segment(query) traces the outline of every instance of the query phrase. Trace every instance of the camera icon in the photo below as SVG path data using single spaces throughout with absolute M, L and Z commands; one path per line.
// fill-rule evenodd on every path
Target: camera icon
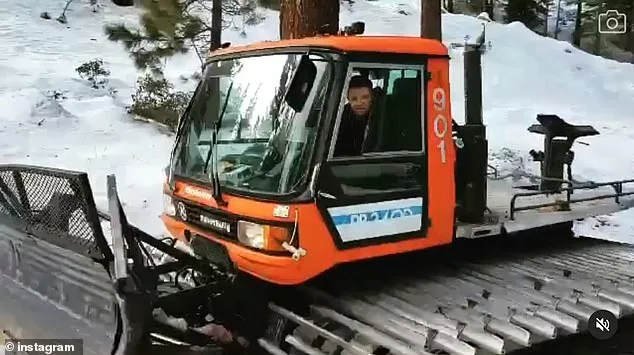
M 627 18 L 625 14 L 623 14 L 616 10 L 609 10 L 604 13 L 598 14 L 598 29 L 599 33 L 608 34 L 624 34 L 627 30 Z

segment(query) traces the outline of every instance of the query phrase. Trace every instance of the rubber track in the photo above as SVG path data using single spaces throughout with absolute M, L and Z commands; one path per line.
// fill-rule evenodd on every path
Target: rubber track
M 272 303 L 270 309 L 300 326 L 284 339 L 303 354 L 370 354 L 377 349 L 386 348 L 391 354 L 427 354 L 440 352 L 455 355 L 474 355 L 481 352 L 503 354 L 566 335 L 586 331 L 589 317 L 596 310 L 607 309 L 620 318 L 634 314 L 634 247 L 617 244 L 574 238 L 563 246 L 537 250 L 489 251 L 496 258 L 472 256 L 465 259 L 420 261 L 421 270 L 417 273 L 427 275 L 390 282 L 385 279 L 372 281 L 354 291 L 331 289 L 311 289 L 307 291 L 313 300 L 306 318 Z M 260 343 L 273 354 L 286 354 L 281 349 L 261 338 Z M 356 279 L 340 280 L 342 284 L 360 282 Z M 410 271 L 415 274 L 417 270 L 409 264 Z

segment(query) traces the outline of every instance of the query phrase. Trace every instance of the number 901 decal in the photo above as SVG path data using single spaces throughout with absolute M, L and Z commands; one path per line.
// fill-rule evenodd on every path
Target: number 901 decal
M 446 148 L 445 137 L 448 131 L 448 121 L 444 114 L 447 106 L 447 102 L 445 90 L 441 88 L 435 88 L 432 94 L 433 100 L 434 118 L 433 121 L 434 135 L 441 140 L 440 141 L 437 146 L 440 152 L 441 160 L 442 164 L 446 163 Z

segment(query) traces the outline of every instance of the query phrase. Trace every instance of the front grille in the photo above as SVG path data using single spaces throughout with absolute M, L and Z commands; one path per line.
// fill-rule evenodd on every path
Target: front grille
M 182 201 L 176 202 L 177 212 L 177 217 L 185 222 L 193 225 L 205 231 L 208 231 L 214 234 L 231 239 L 237 239 L 237 220 L 225 214 L 196 206 Z

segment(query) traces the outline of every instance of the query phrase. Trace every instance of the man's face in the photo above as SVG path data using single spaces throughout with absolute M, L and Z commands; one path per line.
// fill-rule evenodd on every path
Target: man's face
M 352 110 L 356 115 L 360 116 L 364 116 L 369 112 L 372 101 L 372 93 L 370 89 L 366 87 L 362 87 L 358 88 L 350 88 L 348 92 L 348 100 L 350 104 Z

